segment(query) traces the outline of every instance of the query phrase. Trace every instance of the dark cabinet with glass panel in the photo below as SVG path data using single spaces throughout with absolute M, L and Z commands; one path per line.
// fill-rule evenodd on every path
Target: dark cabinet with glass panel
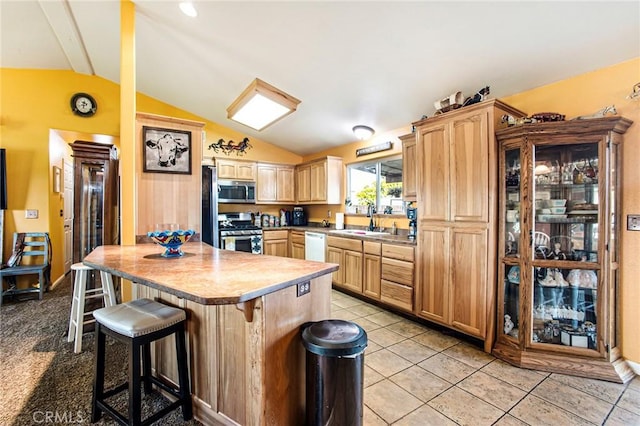
M 499 252 L 497 337 L 493 352 L 497 357 L 522 367 L 620 382 L 624 382 L 633 377 L 633 372 L 621 356 L 618 344 L 619 325 L 616 321 L 619 304 L 618 283 L 619 279 L 620 171 L 623 134 L 633 122 L 620 117 L 605 117 L 588 120 L 527 124 L 498 131 L 496 135 L 500 147 Z

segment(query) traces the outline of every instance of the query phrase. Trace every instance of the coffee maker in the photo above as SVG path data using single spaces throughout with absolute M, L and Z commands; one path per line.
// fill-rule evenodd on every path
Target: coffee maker
M 293 213 L 292 224 L 294 226 L 306 226 L 307 224 L 307 218 L 304 209 L 301 207 L 294 207 Z
M 409 220 L 409 225 L 408 236 L 409 240 L 414 241 L 417 235 L 417 208 L 411 207 L 407 207 L 407 217 Z

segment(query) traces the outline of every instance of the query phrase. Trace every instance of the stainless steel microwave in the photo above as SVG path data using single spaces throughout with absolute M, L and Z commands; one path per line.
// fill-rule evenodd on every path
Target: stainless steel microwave
M 241 181 L 219 180 L 218 183 L 218 203 L 250 203 L 255 204 L 256 200 L 255 197 L 256 183 L 252 181 Z

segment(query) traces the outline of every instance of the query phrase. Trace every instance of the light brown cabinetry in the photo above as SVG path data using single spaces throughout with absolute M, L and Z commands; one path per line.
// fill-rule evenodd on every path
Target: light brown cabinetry
M 412 312 L 414 305 L 414 248 L 411 246 L 405 246 L 386 244 L 382 244 L 381 271 L 381 301 L 406 311 Z
M 630 381 L 634 374 L 621 355 L 619 336 L 619 306 L 620 226 L 621 222 L 620 193 L 623 187 L 620 174 L 623 135 L 633 122 L 624 118 L 613 116 L 587 120 L 529 124 L 496 132 L 500 147 L 499 208 L 497 341 L 493 353 L 500 358 L 521 367 L 618 382 Z
M 231 160 L 216 158 L 215 161 L 217 167 L 218 177 L 220 179 L 244 180 L 251 181 L 256 181 L 257 177 L 257 170 L 256 163 L 251 161 Z
M 294 178 L 294 166 L 286 165 L 257 163 L 256 202 L 260 204 L 279 203 L 295 203 Z
M 416 313 L 425 318 L 485 340 L 485 350 L 490 351 L 493 344 L 495 290 L 492 284 L 496 273 L 496 234 L 491 231 L 496 227 L 497 173 L 497 148 L 495 132 L 504 113 L 520 118 L 525 114 L 497 100 L 489 100 L 477 104 L 414 123 L 416 130 L 416 157 L 418 220 L 418 268 Z
M 288 257 L 288 253 L 289 241 L 288 237 L 289 231 L 287 230 L 263 230 L 263 254 L 284 257 Z
M 301 231 L 296 231 L 292 230 L 290 233 L 290 243 L 289 254 L 291 258 L 301 259 L 305 259 L 305 233 Z
M 382 244 L 378 242 L 364 241 L 363 244 L 363 294 L 371 298 L 379 300 L 380 298 L 381 276 L 381 251 Z
M 333 272 L 333 284 L 361 294 L 363 290 L 363 241 L 356 239 L 328 236 L 327 239 L 327 263 L 337 263 L 339 267 L 338 271 Z
M 417 159 L 416 150 L 416 134 L 414 133 L 413 133 L 399 137 L 402 143 L 402 158 L 403 170 L 402 181 L 403 201 L 417 201 L 417 186 L 416 163 Z
M 296 191 L 296 202 L 300 204 L 342 204 L 343 170 L 343 163 L 341 158 L 337 157 L 325 157 L 325 158 L 306 163 L 296 166 L 295 173 Z

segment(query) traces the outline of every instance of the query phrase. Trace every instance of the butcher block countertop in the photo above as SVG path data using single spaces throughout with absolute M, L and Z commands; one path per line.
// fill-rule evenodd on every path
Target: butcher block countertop
M 202 242 L 190 242 L 181 246 L 185 256 L 173 258 L 165 258 L 160 255 L 164 249 L 156 244 L 140 244 L 129 246 L 110 245 L 98 247 L 83 259 L 83 263 L 91 267 L 165 292 L 204 305 L 238 304 L 338 270 L 338 265 L 334 264 L 216 249 Z

